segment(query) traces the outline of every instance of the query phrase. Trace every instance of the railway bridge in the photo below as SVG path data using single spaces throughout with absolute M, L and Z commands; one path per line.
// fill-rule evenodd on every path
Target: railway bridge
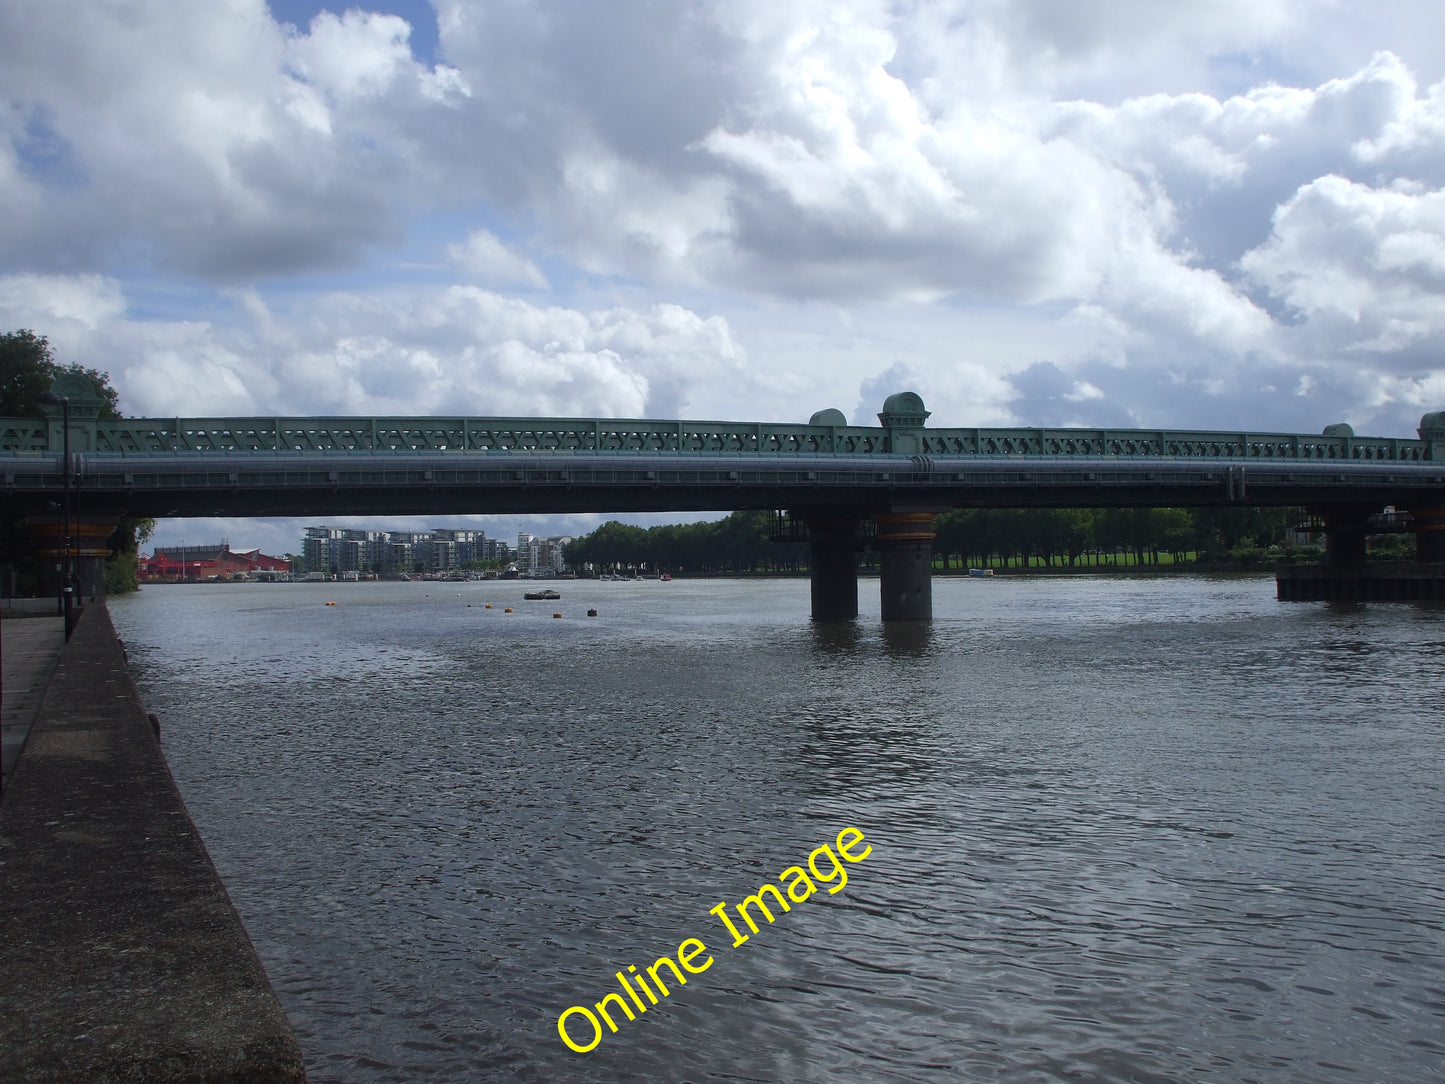
M 207 517 L 783 510 L 811 549 L 813 617 L 841 621 L 857 615 L 857 552 L 865 542 L 878 550 L 884 620 L 916 620 L 931 617 L 932 523 L 945 510 L 969 507 L 1301 506 L 1318 518 L 1326 537 L 1325 571 L 1280 580 L 1281 597 L 1438 596 L 1445 579 L 1445 410 L 1424 415 L 1415 438 L 1356 436 L 1346 424 L 1329 425 L 1320 435 L 1147 429 L 933 428 L 921 397 L 905 390 L 886 399 L 875 426 L 850 426 L 838 409 L 820 410 L 806 424 L 677 420 L 430 417 L 101 418 L 97 389 L 78 376 L 57 379 L 44 418 L 0 418 L 0 501 L 33 524 L 47 572 L 60 577 L 67 552 L 77 561 L 79 593 L 98 594 L 106 540 L 121 517 Z M 1416 587 L 1365 588 L 1365 538 L 1387 510 L 1416 532 Z

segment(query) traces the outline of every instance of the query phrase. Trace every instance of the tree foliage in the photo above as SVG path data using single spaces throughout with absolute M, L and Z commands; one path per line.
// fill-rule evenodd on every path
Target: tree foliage
M 56 372 L 52 351 L 45 337 L 39 337 L 29 330 L 24 329 L 0 335 L 0 417 L 24 417 L 41 415 L 38 398 L 50 387 Z
M 1291 550 L 1290 527 L 1301 518 L 1297 510 L 1257 508 L 1238 509 L 1125 508 L 1121 509 L 963 509 L 944 513 L 935 521 L 934 557 L 946 567 L 1068 567 L 1153 566 L 1167 562 L 1181 564 L 1192 559 L 1229 563 L 1262 560 Z M 800 571 L 808 566 L 806 543 L 772 543 L 769 512 L 743 511 L 716 522 L 644 528 L 611 521 L 568 545 L 565 555 L 570 565 L 590 564 L 600 572 L 640 569 L 701 574 Z M 871 551 L 860 558 L 864 567 L 876 561 Z
M 945 513 L 935 522 L 934 552 L 949 566 L 956 561 L 961 565 L 1034 564 L 1045 566 L 1158 565 L 1165 555 L 1176 564 L 1194 557 L 1206 561 L 1239 561 L 1265 557 L 1269 550 L 1284 551 L 1291 548 L 1291 527 L 1303 517 L 1298 510 L 1281 508 L 1123 508 L 1119 509 L 966 509 Z
M 154 519 L 129 518 L 121 520 L 109 541 L 112 552 L 105 564 L 106 594 L 111 595 L 126 593 L 139 590 L 139 547 L 151 537 L 155 527 Z
M 720 521 L 656 526 L 644 528 L 611 521 L 567 545 L 563 555 L 571 566 L 590 565 L 602 572 L 642 569 L 661 572 L 703 574 L 797 572 L 806 567 L 807 546 L 800 543 L 775 543 L 771 541 L 771 513 L 764 511 L 736 511 Z
M 45 411 L 38 400 L 61 375 L 77 375 L 88 379 L 96 388 L 102 401 L 99 417 L 108 420 L 120 419 L 118 391 L 110 384 L 109 373 L 75 364 L 58 364 L 47 338 L 25 328 L 0 335 L 0 417 L 42 417 Z M 156 523 L 149 519 L 123 519 L 111 537 L 112 554 L 105 567 L 108 594 L 136 590 L 138 586 L 138 546 L 150 537 Z M 32 544 L 23 523 L 7 522 L 0 525 L 0 559 L 9 564 L 16 583 L 35 581 L 33 561 L 28 552 Z
M 109 373 L 75 364 L 62 365 L 57 362 L 47 337 L 37 335 L 29 329 L 21 329 L 14 332 L 0 334 L 0 417 L 41 417 L 44 412 L 38 398 L 50 388 L 55 379 L 62 375 L 78 375 L 89 379 L 96 387 L 103 401 L 99 417 L 113 421 L 120 418 L 118 391 L 110 385 Z

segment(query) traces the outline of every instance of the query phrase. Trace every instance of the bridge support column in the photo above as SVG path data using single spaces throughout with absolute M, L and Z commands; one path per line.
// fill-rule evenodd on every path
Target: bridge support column
M 1368 510 L 1354 508 L 1330 509 L 1324 513 L 1325 561 L 1326 565 L 1363 565 L 1366 561 L 1366 539 Z
M 77 603 L 84 599 L 105 596 L 105 562 L 111 553 L 109 539 L 118 525 L 118 520 L 109 518 L 87 518 L 70 524 L 70 559 L 72 571 L 72 599 Z M 30 529 L 35 539 L 38 564 L 40 597 L 52 596 L 63 601 L 66 551 L 64 521 L 59 517 L 48 516 L 29 519 Z
M 1412 510 L 1416 535 L 1416 561 L 1421 564 L 1432 563 L 1445 563 L 1445 506 L 1435 508 L 1418 508 Z
M 817 517 L 807 518 L 810 553 L 812 620 L 823 622 L 851 621 L 858 616 L 857 572 L 857 534 L 858 518 L 845 516 Z
M 1324 515 L 1326 538 L 1326 561 L 1322 564 L 1281 565 L 1276 573 L 1277 597 L 1285 601 L 1318 601 L 1347 602 L 1445 600 L 1445 507 L 1411 508 L 1416 524 L 1416 563 L 1366 561 L 1366 535 L 1372 510 L 1365 506 L 1349 506 L 1327 510 Z
M 931 587 L 932 549 L 934 512 L 891 512 L 876 514 L 877 532 L 876 543 L 879 554 L 881 614 L 883 621 L 926 621 L 932 618 Z

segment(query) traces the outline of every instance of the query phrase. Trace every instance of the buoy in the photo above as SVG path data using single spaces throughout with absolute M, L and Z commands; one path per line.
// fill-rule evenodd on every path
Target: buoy
M 324 604 L 327 606 L 336 606 L 336 603 L 333 601 L 328 601 Z
M 594 618 L 598 616 L 598 612 L 595 608 L 587 610 L 587 616 Z
M 513 613 L 513 608 L 509 607 L 504 608 L 504 613 L 509 613 L 507 614 Z
M 493 604 L 487 603 L 489 604 L 485 604 L 485 608 L 489 609 L 493 609 Z
M 555 620 L 555 618 L 562 618 L 563 616 L 562 612 L 554 612 L 552 616 Z

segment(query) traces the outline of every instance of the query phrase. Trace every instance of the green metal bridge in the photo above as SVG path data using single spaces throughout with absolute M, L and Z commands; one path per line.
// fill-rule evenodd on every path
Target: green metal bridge
M 946 457 L 1146 457 L 1445 464 L 1445 438 L 1437 431 L 1417 439 L 1356 436 L 1340 425 L 1323 435 L 1154 430 L 923 428 L 923 422 L 866 427 L 843 425 L 841 412 L 823 411 L 809 424 L 626 419 L 420 418 L 140 418 L 115 421 L 73 418 L 70 437 L 74 451 L 131 458 L 170 454 L 298 453 L 340 458 L 348 454 L 424 452 L 636 453 L 883 456 L 899 453 Z M 46 419 L 0 418 L 0 452 L 19 457 L 58 453 L 62 439 L 58 408 Z
M 870 545 L 925 553 L 933 516 L 956 507 L 1299 505 L 1323 517 L 1337 554 L 1362 555 L 1366 520 L 1389 506 L 1413 514 L 1424 559 L 1445 561 L 1445 532 L 1436 528 L 1445 504 L 1445 411 L 1422 417 L 1417 439 L 1357 436 L 1342 424 L 1317 435 L 1217 431 L 929 428 L 923 401 L 910 391 L 888 397 L 876 427 L 849 426 L 839 410 L 820 410 L 807 424 L 624 419 L 422 418 L 148 418 L 101 420 L 95 390 L 79 378 L 64 377 L 53 388 L 55 401 L 44 419 L 0 419 L 0 496 L 11 511 L 43 519 L 68 487 L 87 517 L 396 515 L 788 509 L 806 527 L 817 565 L 837 565 L 837 581 L 854 577 L 852 554 L 862 521 L 878 525 Z

